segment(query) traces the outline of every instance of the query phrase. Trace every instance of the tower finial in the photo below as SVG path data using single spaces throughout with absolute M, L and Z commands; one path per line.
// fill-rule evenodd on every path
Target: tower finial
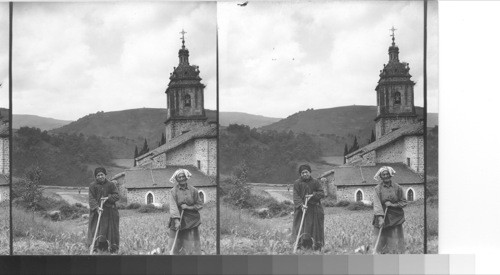
M 182 41 L 182 48 L 185 48 L 185 40 L 184 35 L 188 32 L 183 31 L 185 30 L 183 28 L 181 32 L 180 32 L 182 35 L 182 39 L 181 37 Z
M 395 43 L 395 33 L 394 33 L 396 29 L 395 29 L 393 25 L 392 28 L 389 30 L 393 32 L 392 33 L 390 36 L 392 37 L 392 44 L 394 47 Z

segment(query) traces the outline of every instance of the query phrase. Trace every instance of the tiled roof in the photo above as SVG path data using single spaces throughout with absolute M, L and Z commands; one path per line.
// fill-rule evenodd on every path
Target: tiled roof
M 375 141 L 345 156 L 349 158 L 355 155 L 362 155 L 386 145 L 400 138 L 405 136 L 416 135 L 423 135 L 424 131 L 423 130 L 423 123 L 421 120 L 420 122 L 404 126 L 385 135 L 384 135 Z
M 391 166 L 396 172 L 392 179 L 395 183 L 402 184 L 418 184 L 424 182 L 422 178 L 416 173 L 410 169 L 405 164 L 399 163 L 382 163 L 371 166 L 340 166 L 335 168 L 334 183 L 337 186 L 346 186 L 369 185 L 377 185 L 380 181 L 376 181 L 373 177 L 382 166 Z
M 9 179 L 7 175 L 0 174 L 0 185 L 8 185 L 10 184 Z
M 167 152 L 192 140 L 200 138 L 217 138 L 217 127 L 209 126 L 205 126 L 190 131 L 174 138 L 170 140 L 165 144 L 151 151 L 136 158 L 136 160 L 140 160 L 149 157 L 154 157 L 160 154 Z
M 171 177 L 177 169 L 182 168 L 189 170 L 193 176 L 187 182 L 192 186 L 197 187 L 216 186 L 216 182 L 192 166 L 168 166 L 167 168 L 151 169 L 139 169 L 137 168 L 125 170 L 125 186 L 127 189 L 136 188 L 170 188 L 175 185 L 169 181 Z M 119 178 L 121 174 L 117 174 L 113 179 Z

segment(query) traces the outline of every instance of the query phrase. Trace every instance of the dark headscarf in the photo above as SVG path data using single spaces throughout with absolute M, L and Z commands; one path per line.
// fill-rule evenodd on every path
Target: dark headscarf
M 304 164 L 300 166 L 299 169 L 299 173 L 300 175 L 303 170 L 308 170 L 309 172 L 313 172 L 312 171 L 311 167 L 307 164 Z
M 106 175 L 107 175 L 107 172 L 105 168 L 103 167 L 97 167 L 94 172 L 94 177 L 96 177 L 98 173 L 102 172 L 103 173 Z

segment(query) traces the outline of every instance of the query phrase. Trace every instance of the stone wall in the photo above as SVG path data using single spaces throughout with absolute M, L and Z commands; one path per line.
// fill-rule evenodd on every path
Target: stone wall
M 351 157 L 346 159 L 346 164 L 355 165 L 374 165 L 376 161 L 376 154 L 374 150 L 363 155 L 359 154 L 351 156 Z
M 9 141 L 8 137 L 4 137 L 0 138 L 0 174 L 4 174 L 5 175 L 10 173 L 10 165 L 9 146 Z
M 153 195 L 154 202 L 158 203 L 167 204 L 170 202 L 170 192 L 171 188 L 152 188 L 150 189 L 129 189 L 127 195 L 127 200 L 128 204 L 135 203 L 146 204 L 147 193 L 152 193 Z M 197 191 L 203 191 L 205 196 L 205 203 L 210 202 L 216 202 L 216 186 L 210 186 L 208 187 L 199 187 Z
M 409 167 L 415 172 L 421 175 L 423 175 L 425 169 L 424 160 L 424 141 L 423 136 L 409 136 L 404 138 L 406 158 L 410 158 L 410 163 Z M 407 165 L 406 161 L 405 162 Z
M 209 139 L 199 139 L 195 140 L 194 151 L 195 152 L 194 157 L 194 166 L 204 173 L 211 176 L 215 176 L 217 173 L 217 138 L 211 138 Z M 198 161 L 200 161 L 200 167 L 198 167 Z
M 165 155 L 165 161 L 164 165 L 160 166 L 153 166 L 156 168 L 163 168 L 167 166 L 176 166 L 193 165 L 196 167 L 194 159 L 194 141 L 190 141 L 168 152 L 161 155 Z
M 183 119 L 181 120 L 170 120 L 166 126 L 166 137 L 167 141 L 175 137 L 179 136 L 185 132 L 195 129 L 196 129 L 202 126 L 206 126 L 204 120 L 198 119 Z
M 375 163 L 395 163 L 399 162 L 401 163 L 405 163 L 405 142 L 403 138 L 402 138 L 385 145 L 386 146 L 380 147 L 376 150 L 376 154 Z
M 363 194 L 363 200 L 373 201 L 375 193 L 375 186 L 338 186 L 336 191 L 337 201 L 343 200 L 352 201 L 356 201 L 356 194 L 357 190 L 361 190 Z M 415 195 L 414 196 L 416 200 L 424 197 L 424 184 L 413 184 L 411 185 L 401 185 L 406 198 L 406 195 L 409 188 L 413 189 Z
M 4 185 L 0 186 L 0 202 L 5 201 L 9 201 L 10 199 L 10 186 L 8 185 Z
M 384 117 L 377 120 L 375 127 L 375 133 L 377 141 L 381 136 L 382 136 L 393 131 L 393 129 L 398 128 L 400 128 L 407 125 L 412 124 L 417 122 L 417 117 L 406 116 L 402 116 L 400 117 Z

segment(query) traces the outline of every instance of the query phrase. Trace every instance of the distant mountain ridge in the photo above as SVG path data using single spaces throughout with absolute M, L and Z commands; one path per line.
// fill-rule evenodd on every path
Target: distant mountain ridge
M 227 126 L 231 124 L 241 124 L 249 126 L 251 128 L 257 128 L 271 124 L 283 119 L 281 118 L 266 117 L 261 115 L 256 115 L 240 112 L 219 112 L 219 122 L 220 126 Z
M 35 127 L 41 129 L 42 131 L 46 130 L 50 130 L 61 127 L 68 124 L 73 121 L 67 120 L 61 120 L 34 115 L 22 114 L 13 114 L 13 129 L 18 129 L 22 127 Z

